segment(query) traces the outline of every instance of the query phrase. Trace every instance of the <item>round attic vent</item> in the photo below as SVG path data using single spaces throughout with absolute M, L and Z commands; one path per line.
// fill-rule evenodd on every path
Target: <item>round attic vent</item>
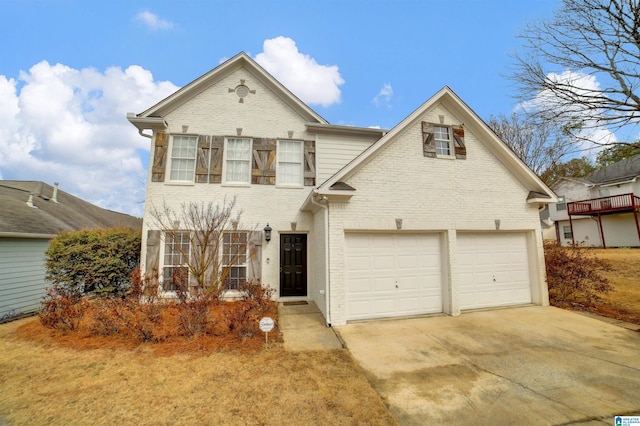
M 238 85 L 235 90 L 236 93 L 238 97 L 242 98 L 246 97 L 249 93 L 249 89 L 247 86 L 243 85 Z

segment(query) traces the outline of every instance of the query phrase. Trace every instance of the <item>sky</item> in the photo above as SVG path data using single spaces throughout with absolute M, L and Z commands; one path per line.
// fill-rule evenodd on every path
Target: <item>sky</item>
M 142 217 L 150 144 L 126 119 L 127 112 L 139 113 L 243 50 L 330 123 L 390 129 L 443 87 L 448 85 L 485 121 L 492 115 L 509 114 L 517 107 L 513 85 L 507 78 L 514 60 L 509 56 L 523 45 L 518 37 L 527 21 L 550 17 L 559 4 L 559 0 L 321 0 L 311 1 L 281 0 L 153 0 L 0 0 L 0 38 L 5 41 L 0 48 L 0 179 L 60 182 L 60 189 L 105 208 Z

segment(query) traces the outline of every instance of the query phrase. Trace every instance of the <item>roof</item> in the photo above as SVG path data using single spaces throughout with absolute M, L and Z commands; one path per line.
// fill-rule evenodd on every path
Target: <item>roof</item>
M 141 131 L 147 129 L 162 130 L 167 127 L 167 123 L 159 118 L 165 116 L 173 110 L 207 89 L 231 73 L 240 68 L 244 68 L 258 80 L 269 88 L 286 103 L 299 112 L 307 121 L 323 124 L 328 124 L 328 122 L 303 102 L 243 51 L 217 67 L 188 84 L 150 108 L 139 114 L 127 113 L 127 119 Z
M 530 191 L 527 201 L 531 203 L 547 203 L 556 201 L 556 195 L 484 122 L 451 88 L 445 86 L 371 146 L 317 188 L 318 193 L 330 195 L 333 184 L 345 180 L 394 140 L 396 136 L 412 125 L 428 110 L 438 103 L 442 103 L 463 120 L 465 126 L 482 136 L 482 140 L 486 142 L 487 146 L 499 160 L 509 168 L 517 179 Z
M 586 180 L 594 184 L 609 184 L 628 181 L 640 176 L 640 154 L 636 155 L 599 169 L 591 173 L 584 178 Z
M 0 180 L 0 236 L 40 237 L 45 238 L 50 237 L 61 231 L 102 228 L 109 228 L 119 226 L 124 226 L 141 229 L 142 225 L 142 220 L 129 215 L 101 208 L 63 191 L 58 189 L 56 196 L 57 203 L 52 199 L 54 192 L 54 187 L 43 182 L 37 181 L 20 181 Z M 28 204 L 31 193 L 33 208 Z

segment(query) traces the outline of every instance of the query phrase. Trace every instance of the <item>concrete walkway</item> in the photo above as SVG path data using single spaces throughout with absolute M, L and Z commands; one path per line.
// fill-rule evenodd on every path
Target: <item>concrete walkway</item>
M 315 303 L 311 302 L 304 304 L 285 303 L 281 302 L 278 304 L 279 324 L 279 328 L 283 335 L 285 349 L 293 351 L 320 350 L 342 349 L 343 347 L 340 341 L 332 328 L 326 326 L 324 318 Z

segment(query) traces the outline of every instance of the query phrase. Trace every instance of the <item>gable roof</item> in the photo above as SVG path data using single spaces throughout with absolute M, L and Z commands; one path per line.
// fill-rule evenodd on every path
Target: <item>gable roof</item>
M 515 176 L 530 191 L 527 202 L 548 203 L 556 201 L 556 196 L 551 190 L 488 126 L 473 110 L 466 105 L 451 88 L 445 86 L 371 146 L 331 177 L 316 188 L 317 193 L 330 195 L 332 186 L 338 182 L 345 180 L 359 169 L 378 153 L 382 151 L 400 133 L 413 124 L 428 110 L 439 103 L 444 105 L 463 121 L 465 127 L 470 129 L 485 142 L 487 147 Z
M 585 177 L 585 180 L 595 184 L 609 184 L 629 181 L 639 176 L 640 176 L 640 154 L 638 154 L 597 170 L 591 173 Z
M 141 131 L 145 129 L 166 129 L 167 124 L 160 118 L 204 91 L 236 70 L 244 68 L 263 84 L 268 87 L 288 105 L 299 112 L 307 121 L 328 124 L 328 122 L 303 102 L 243 51 L 224 62 L 217 67 L 188 84 L 150 108 L 139 114 L 127 113 L 127 119 Z
M 40 181 L 18 181 L 0 180 L 0 204 L 2 208 L 0 215 L 0 237 L 26 237 L 49 238 L 61 231 L 126 226 L 140 230 L 142 226 L 142 220 L 129 215 L 101 208 L 58 189 L 56 196 L 57 203 L 53 200 L 54 187 Z M 27 205 L 31 194 L 33 207 Z

